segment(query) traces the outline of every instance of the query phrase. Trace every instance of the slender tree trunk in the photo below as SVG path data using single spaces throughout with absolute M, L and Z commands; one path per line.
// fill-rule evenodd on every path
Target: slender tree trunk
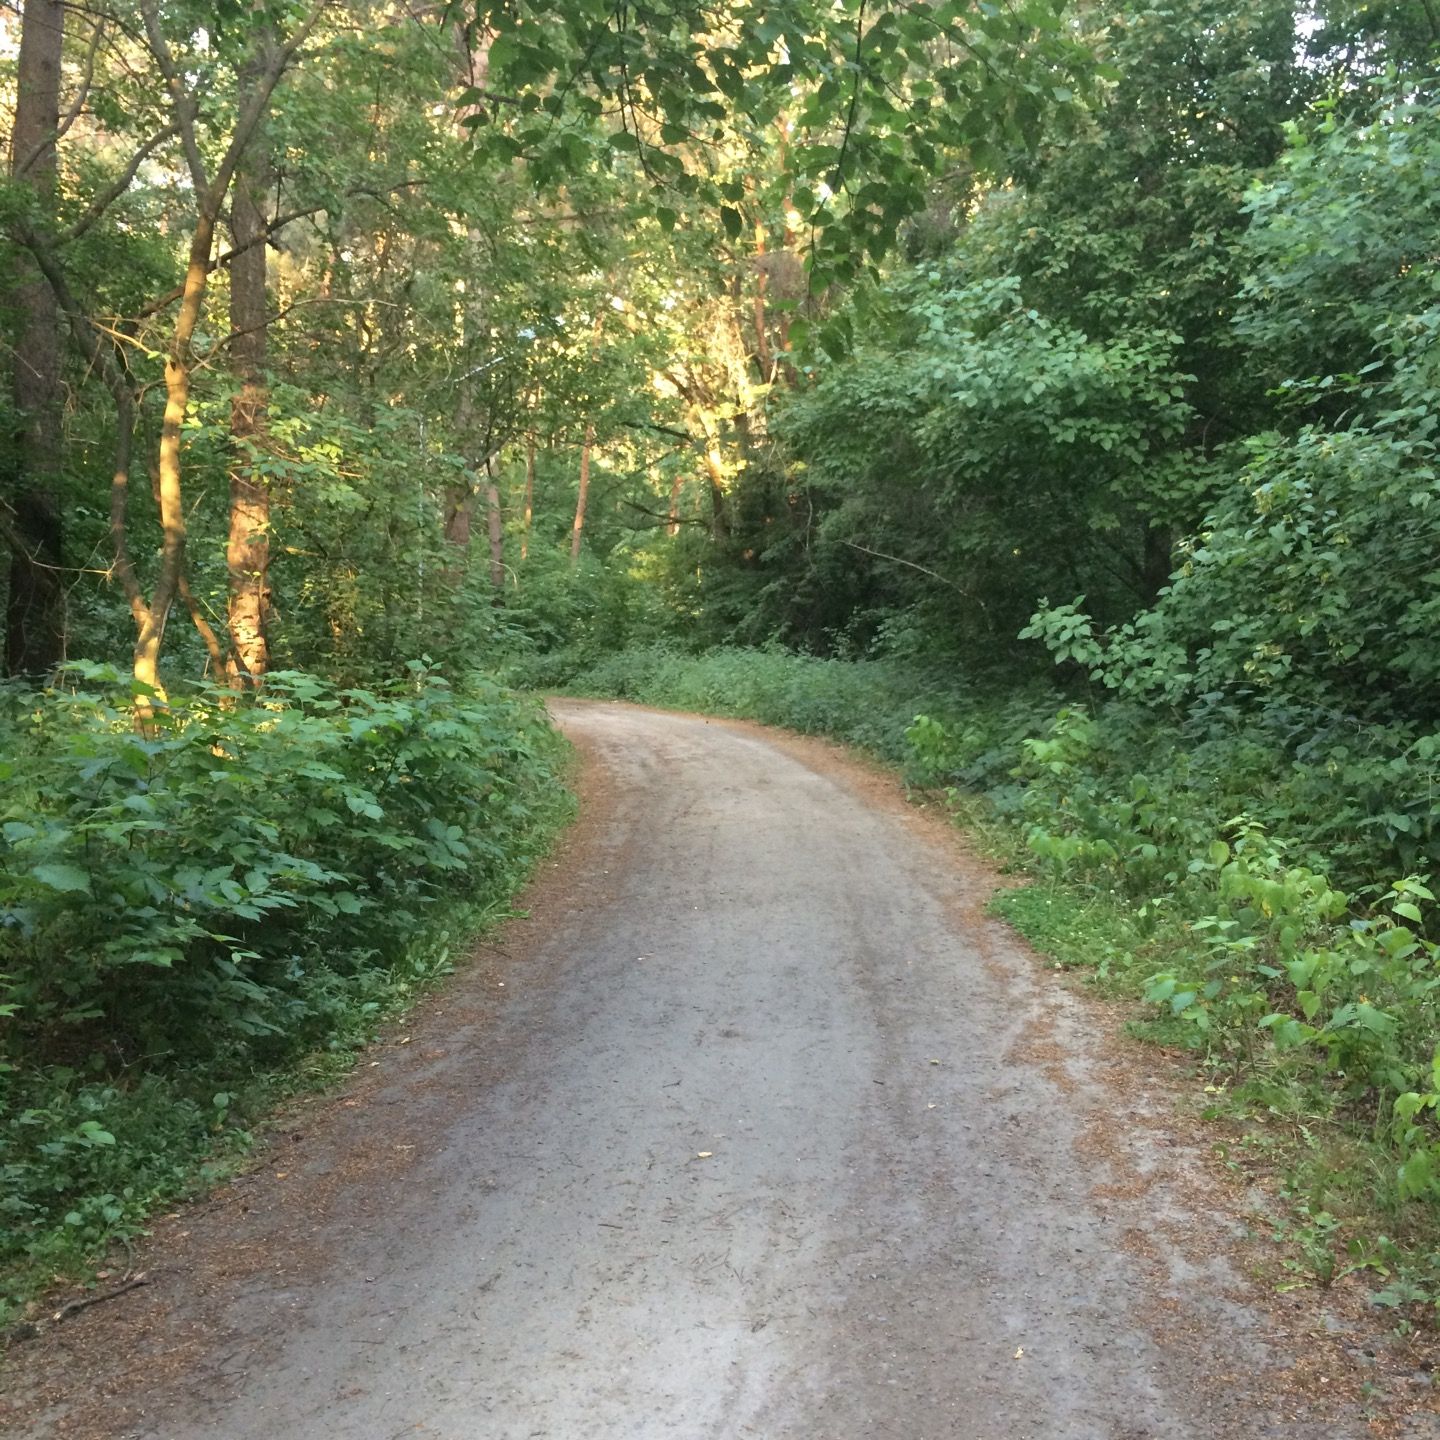
M 684 478 L 683 474 L 677 472 L 672 479 L 668 516 L 667 534 L 672 537 L 678 535 L 680 528 L 680 503 L 683 490 Z
M 503 515 L 499 491 L 494 474 L 493 461 L 487 463 L 487 483 L 486 488 L 490 569 L 490 579 L 497 603 L 502 596 L 505 577 L 503 554 Z
M 156 485 L 163 539 L 155 588 L 134 647 L 134 678 L 163 698 L 158 669 L 168 615 L 177 596 L 190 605 L 184 571 L 186 531 L 182 489 L 182 438 L 194 363 L 192 343 L 205 298 L 217 225 L 236 171 L 262 121 L 279 80 L 324 13 L 325 0 L 317 0 L 281 46 L 269 34 L 261 41 L 252 73 L 255 79 L 243 96 L 230 138 L 212 175 L 208 175 L 196 127 L 198 104 L 171 52 L 160 25 L 158 0 L 141 0 L 138 8 L 152 54 L 165 80 L 195 194 L 197 211 L 189 248 L 187 267 L 165 365 L 166 402 L 157 459 Z M 138 707 L 143 718 L 146 707 L 143 700 Z
M 784 218 L 781 245 L 782 253 L 794 257 L 797 249 L 797 237 L 790 220 L 794 208 L 793 195 L 787 194 L 784 198 L 782 206 Z M 777 121 L 780 170 L 786 173 L 789 163 L 789 132 L 790 122 L 783 112 Z M 777 327 L 781 351 L 788 355 L 790 348 L 790 320 L 788 312 L 782 308 L 779 314 Z M 780 362 L 777 372 L 783 376 L 787 386 L 792 389 L 799 386 L 799 375 L 788 358 Z
M 231 408 L 232 461 L 230 475 L 230 505 L 226 555 L 228 591 L 227 616 L 231 653 L 225 670 L 232 688 L 260 687 L 268 668 L 269 557 L 270 495 L 267 480 L 254 469 L 254 449 L 264 436 L 267 400 L 264 373 L 268 344 L 265 223 L 258 201 L 264 195 L 266 171 L 258 138 L 238 172 L 231 206 L 231 235 L 237 253 L 229 268 L 233 371 L 240 387 Z
M 522 562 L 527 558 L 529 539 L 532 524 L 536 461 L 534 437 L 529 436 L 526 443 L 526 482 L 525 486 L 520 554 Z
M 711 528 L 712 538 L 717 541 L 724 541 L 729 536 L 729 518 L 724 483 L 725 477 L 718 439 L 713 438 L 707 443 L 706 458 L 706 467 L 711 499 Z
M 770 350 L 767 328 L 766 294 L 768 286 L 768 275 L 762 263 L 757 263 L 753 307 L 753 319 L 755 339 L 754 352 L 762 383 L 767 384 L 774 379 L 775 369 Z M 755 251 L 757 262 L 763 262 L 766 252 L 766 232 L 763 222 L 757 221 L 754 228 L 755 238 Z
M 458 552 L 454 565 L 447 564 L 446 571 L 457 585 L 464 576 L 470 541 L 475 491 L 475 482 L 467 477 L 460 483 L 446 488 L 444 512 L 444 535 L 446 540 Z M 454 420 L 455 428 L 467 448 L 472 442 L 473 409 L 470 387 L 463 383 Z
M 16 470 L 12 482 L 13 530 L 6 615 L 5 660 L 8 674 L 41 677 L 63 659 L 65 640 L 65 597 L 62 581 L 63 531 L 58 493 L 62 433 L 59 319 L 55 293 L 29 257 L 22 261 L 8 295 L 17 315 L 12 393 L 20 421 L 15 441 Z M 10 167 L 12 178 L 32 187 L 43 222 L 54 208 L 64 12 L 60 0 L 25 0 L 22 17 Z
M 490 453 L 494 416 L 487 413 L 482 426 L 477 411 L 476 388 L 471 378 L 461 379 L 455 424 L 467 460 L 474 465 L 475 478 L 451 489 L 447 496 L 445 516 L 445 536 L 458 552 L 451 576 L 458 584 L 468 567 L 468 554 L 480 473 L 490 476 Z M 488 78 L 489 40 L 484 33 L 468 33 L 462 23 L 454 31 L 458 59 L 457 84 L 468 89 L 483 90 Z M 467 297 L 461 321 L 462 350 L 467 351 L 472 337 L 486 335 L 488 326 Z M 476 116 L 479 107 L 472 103 L 457 108 L 453 117 L 462 134 L 469 133 L 463 122 Z M 470 245 L 480 248 L 484 243 L 482 232 L 473 228 L 466 233 Z M 492 539 L 492 579 L 494 571 L 493 543 Z
M 573 569 L 577 564 L 581 548 L 588 496 L 591 454 L 595 433 L 594 424 L 587 424 L 581 451 L 577 505 L 572 530 L 570 564 Z
M 182 435 L 192 378 L 190 347 L 208 281 L 209 257 L 215 229 L 215 216 L 202 212 L 195 225 L 181 302 L 164 371 L 166 398 L 158 453 L 157 492 L 163 536 L 159 568 L 153 596 L 135 644 L 133 662 L 135 679 L 164 698 L 158 668 L 168 616 L 182 581 L 187 533 L 182 490 Z

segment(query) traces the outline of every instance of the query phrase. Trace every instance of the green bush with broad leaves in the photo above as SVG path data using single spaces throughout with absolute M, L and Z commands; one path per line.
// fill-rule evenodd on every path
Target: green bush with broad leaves
M 70 667 L 63 687 L 41 695 L 14 686 L 0 693 L 0 1261 L 23 1263 L 84 1249 L 133 1225 L 149 1204 L 184 1182 L 219 1135 L 243 1131 L 264 1077 L 306 1053 L 358 1039 L 463 944 L 466 917 L 502 902 L 520 880 L 563 810 L 559 742 L 537 706 L 478 679 L 455 686 L 416 662 L 401 683 L 371 690 L 342 688 L 305 673 L 275 673 L 253 703 L 218 688 L 195 687 L 137 724 L 132 694 L 100 667 Z

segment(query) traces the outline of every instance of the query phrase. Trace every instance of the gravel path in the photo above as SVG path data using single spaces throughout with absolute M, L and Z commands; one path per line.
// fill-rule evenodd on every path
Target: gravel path
M 25 1435 L 189 1439 L 698 1440 L 705 1436 L 816 1440 L 1168 1440 L 1266 1436 L 1338 1440 L 1372 1433 L 1297 1360 L 1227 1258 L 1237 1224 L 1194 1150 L 1176 1136 L 1153 1060 L 1104 1039 L 1088 1004 L 1054 981 L 979 909 L 992 881 L 865 769 L 753 729 L 623 707 L 558 702 L 560 723 L 590 757 L 592 805 L 534 902 L 535 915 L 384 1048 L 343 1097 L 316 1105 L 255 1173 L 162 1226 L 151 1246 L 152 1285 L 70 1321 L 21 1366 Z

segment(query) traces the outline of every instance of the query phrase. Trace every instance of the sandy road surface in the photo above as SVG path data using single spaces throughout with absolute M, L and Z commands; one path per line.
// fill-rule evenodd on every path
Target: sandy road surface
M 628 708 L 564 702 L 555 708 L 601 782 L 588 820 L 504 953 L 466 974 L 338 1100 L 319 1106 L 253 1175 L 160 1229 L 151 1248 L 152 1285 L 70 1321 L 19 1367 L 19 1434 L 237 1440 L 387 1440 L 408 1435 L 460 1440 L 694 1440 L 709 1436 L 805 1440 L 1177 1440 L 1181 1437 L 1347 1437 L 1372 1433 L 1342 1405 L 1321 1409 L 1327 1378 L 1294 1379 L 1293 1358 L 1224 1258 L 1236 1219 L 1206 1202 L 1192 1154 L 1166 1130 L 1164 1108 L 1085 1021 L 1086 1010 L 978 912 L 980 880 L 860 770 L 754 730 Z

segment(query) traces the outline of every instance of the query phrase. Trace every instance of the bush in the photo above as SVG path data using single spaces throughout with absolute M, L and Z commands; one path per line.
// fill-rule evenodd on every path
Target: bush
M 559 744 L 538 707 L 478 680 L 457 688 L 415 663 L 405 683 L 383 690 L 340 689 L 305 673 L 276 673 L 253 704 L 213 688 L 196 688 L 138 729 L 130 699 L 104 670 L 71 670 L 88 685 L 39 696 L 14 688 L 0 693 L 0 884 L 0 1214 L 5 1258 L 42 1257 L 65 1249 L 65 1234 L 88 1245 L 133 1222 L 154 1196 L 173 1188 L 219 1133 L 243 1123 L 241 1092 L 299 1053 L 361 1032 L 439 964 L 465 907 L 492 904 L 512 891 L 542 844 L 563 792 L 556 773 Z
M 920 667 L 890 660 L 851 661 L 798 655 L 777 649 L 718 648 L 696 655 L 660 647 L 614 653 L 569 678 L 568 691 L 754 720 L 849 743 L 910 770 L 916 780 L 954 779 L 950 771 L 964 771 L 968 782 L 982 787 L 1006 782 L 1005 769 L 1018 758 L 1019 737 L 1042 725 L 1053 705 L 1048 691 L 1023 692 L 1004 701 L 978 695 L 951 677 L 938 676 Z M 943 719 L 948 748 L 937 770 L 935 757 L 919 758 L 905 737 L 918 709 Z

